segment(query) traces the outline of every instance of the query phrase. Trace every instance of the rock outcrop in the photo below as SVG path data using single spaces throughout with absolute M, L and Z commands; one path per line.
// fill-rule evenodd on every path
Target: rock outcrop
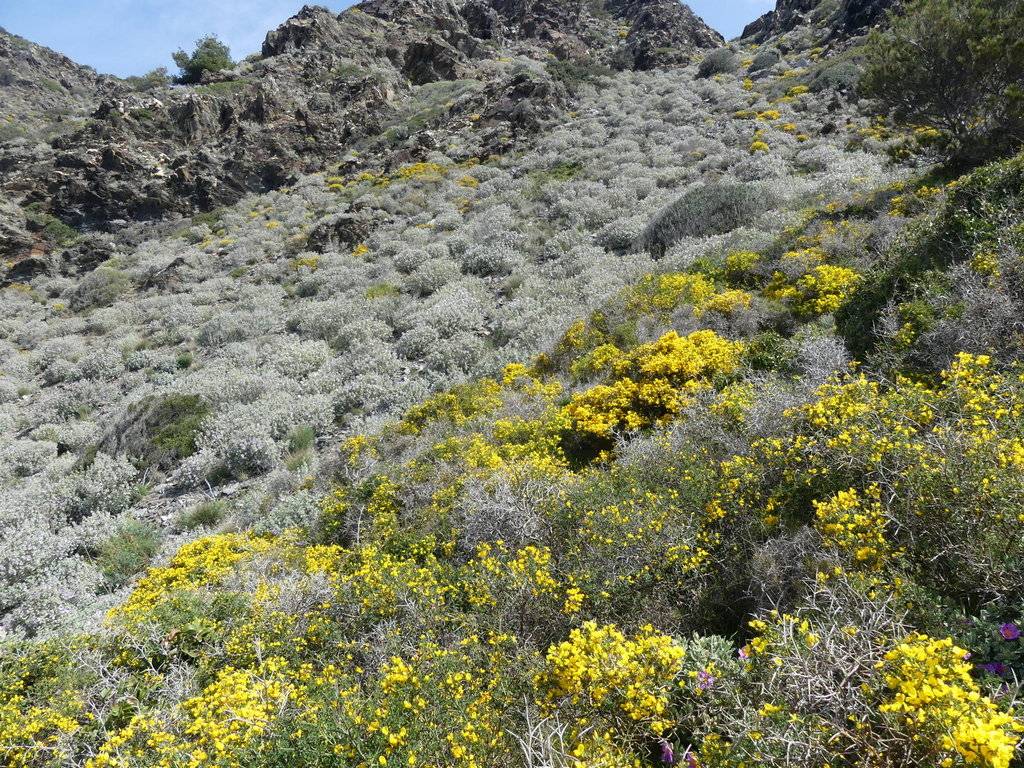
M 820 0 L 778 0 L 775 8 L 745 27 L 741 38 L 756 42 L 762 42 L 794 30 L 801 26 L 816 26 L 820 39 L 831 40 L 859 35 L 883 20 L 885 14 L 897 4 L 898 0 L 843 0 L 838 5 Z

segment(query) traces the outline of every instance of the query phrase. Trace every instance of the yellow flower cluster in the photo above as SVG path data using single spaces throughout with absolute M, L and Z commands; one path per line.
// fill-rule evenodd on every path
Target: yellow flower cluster
M 826 501 L 813 501 L 818 529 L 826 543 L 849 555 L 856 563 L 872 569 L 880 569 L 889 556 L 890 547 L 885 536 L 886 517 L 879 501 L 880 489 L 877 484 L 870 484 L 863 496 L 854 488 L 841 491 Z
M 190 745 L 190 759 L 198 765 L 208 762 L 232 764 L 238 762 L 237 757 L 245 749 L 255 745 L 268 729 L 288 698 L 289 690 L 284 673 L 287 664 L 280 658 L 269 658 L 257 670 L 238 670 L 228 667 L 221 670 L 214 681 L 197 696 L 185 701 L 180 708 L 190 720 L 183 730 Z
M 71 755 L 71 738 L 81 727 L 79 719 L 84 714 L 82 702 L 73 691 L 65 691 L 55 698 L 63 700 L 59 707 L 28 705 L 22 695 L 10 695 L 10 690 L 5 690 L 6 700 L 0 703 L 0 761 L 11 768 L 31 768 L 35 766 L 60 764 Z
M 821 263 L 792 282 L 781 272 L 776 272 L 771 283 L 765 288 L 765 296 L 789 303 L 797 315 L 807 318 L 834 312 L 840 308 L 845 300 L 862 281 L 862 277 L 852 269 Z
M 400 431 L 410 434 L 419 434 L 428 424 L 440 421 L 459 426 L 476 416 L 491 413 L 502 405 L 502 386 L 496 380 L 486 378 L 475 383 L 458 386 L 448 391 L 433 396 L 408 410 L 399 425 Z
M 626 296 L 626 308 L 631 312 L 641 314 L 671 313 L 683 303 L 699 306 L 713 297 L 716 292 L 713 282 L 703 275 L 687 273 L 645 274 Z
M 659 735 L 671 726 L 668 711 L 672 694 L 679 686 L 680 665 L 685 655 L 685 649 L 672 638 L 654 631 L 652 627 L 646 626 L 632 639 L 628 638 L 613 625 L 600 625 L 590 620 L 571 632 L 568 640 L 550 647 L 546 656 L 546 668 L 541 678 L 542 685 L 548 687 L 550 700 L 566 698 L 575 705 L 582 704 L 593 709 L 619 711 L 634 721 L 641 723 L 653 734 Z
M 928 753 L 929 763 L 947 768 L 954 765 L 978 765 L 987 768 L 1008 768 L 1014 757 L 1015 746 L 1024 725 L 1010 713 L 1000 711 L 988 697 L 982 696 L 971 676 L 966 651 L 955 646 L 950 638 L 938 639 L 916 633 L 886 654 L 882 671 L 891 696 L 879 709 L 900 717 L 904 725 L 918 736 L 916 743 Z
M 753 297 L 747 292 L 733 289 L 719 292 L 711 279 L 699 273 L 646 274 L 624 297 L 627 312 L 644 315 L 668 315 L 684 304 L 692 305 L 694 317 L 700 317 L 709 311 L 728 315 L 742 308 L 749 308 Z
M 180 703 L 175 719 L 180 723 L 167 722 L 146 714 L 136 714 L 124 728 L 112 734 L 86 764 L 86 768 L 125 768 L 140 764 L 149 764 L 162 768 L 205 768 L 209 766 L 228 768 L 242 768 L 242 758 L 248 749 L 265 750 L 269 745 L 262 739 L 285 708 L 292 693 L 287 664 L 283 659 L 270 657 L 252 671 L 225 667 L 218 672 L 216 679 L 199 694 Z
M 725 340 L 711 331 L 697 331 L 684 338 L 672 330 L 654 342 L 641 345 L 611 363 L 613 382 L 599 385 L 574 396 L 563 412 L 573 429 L 599 436 L 607 436 L 617 430 L 633 430 L 665 422 L 676 416 L 691 400 L 694 393 L 711 386 L 711 378 L 717 375 L 730 375 L 737 370 L 744 347 L 742 343 Z
M 735 251 L 727 254 L 724 265 L 725 275 L 728 282 L 733 285 L 743 283 L 750 277 L 752 272 L 761 262 L 761 255 L 752 251 Z
M 272 548 L 273 541 L 247 533 L 237 534 L 231 533 L 206 537 L 183 546 L 167 566 L 151 569 L 139 582 L 124 604 L 111 610 L 110 618 L 119 619 L 130 625 L 147 620 L 158 605 L 179 598 L 185 594 L 216 585 L 240 561 Z

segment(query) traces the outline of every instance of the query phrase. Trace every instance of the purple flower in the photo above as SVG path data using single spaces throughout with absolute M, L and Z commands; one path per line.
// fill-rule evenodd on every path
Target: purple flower
M 965 661 L 971 660 L 972 656 L 971 652 L 968 651 L 963 654 L 962 659 Z
M 702 669 L 697 675 L 697 688 L 701 691 L 705 691 L 709 689 L 714 685 L 716 678 L 707 671 Z
M 696 754 L 693 752 L 688 750 L 685 755 L 686 762 L 688 768 L 699 768 L 699 765 Z
M 991 662 L 980 665 L 980 669 L 989 674 L 1001 677 L 1007 673 L 1008 667 L 1004 664 L 1000 662 Z
M 660 752 L 660 760 L 662 763 L 671 765 L 675 763 L 675 759 L 673 749 L 671 743 L 663 739 L 659 742 Z
M 1008 641 L 1017 640 L 1021 637 L 1021 632 L 1017 625 L 1011 622 L 1009 622 L 1001 625 L 998 630 L 1000 635 L 1003 639 Z
M 745 646 L 738 649 L 738 658 L 745 660 L 749 659 L 750 654 L 746 646 Z

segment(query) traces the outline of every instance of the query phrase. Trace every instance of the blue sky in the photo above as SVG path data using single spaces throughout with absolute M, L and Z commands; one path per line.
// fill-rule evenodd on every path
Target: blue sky
M 172 67 L 170 53 L 180 47 L 190 50 L 197 38 L 211 31 L 228 43 L 237 59 L 260 49 L 265 34 L 302 7 L 302 0 L 0 0 L 0 26 L 40 44 L 46 45 L 98 70 L 123 76 L 143 73 L 159 66 Z M 711 25 L 730 38 L 738 35 L 743 25 L 774 5 L 774 0 L 691 0 L 690 6 Z M 343 0 L 332 2 L 320 2 L 338 11 L 352 3 Z

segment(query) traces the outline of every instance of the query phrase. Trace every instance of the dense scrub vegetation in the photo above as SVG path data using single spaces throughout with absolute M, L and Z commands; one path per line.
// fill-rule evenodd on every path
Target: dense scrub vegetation
M 878 100 L 899 119 L 934 132 L 948 155 L 968 164 L 990 158 L 1024 143 L 1024 49 L 1019 32 L 1024 21 L 1024 3 L 1017 0 L 917 0 L 893 15 L 891 25 L 873 34 L 862 85 L 865 94 Z
M 0 609 L 8 638 L 0 647 L 0 755 L 14 767 L 173 768 L 180 766 L 520 766 L 554 768 L 809 766 L 1017 766 L 1024 725 L 1015 707 L 1024 677 L 1024 368 L 1020 353 L 1023 155 L 1000 160 L 961 176 L 929 165 L 931 134 L 860 115 L 840 97 L 848 85 L 816 51 L 800 69 L 790 53 L 738 47 L 682 69 L 579 76 L 576 110 L 524 155 L 456 165 L 442 153 L 387 170 L 321 175 L 199 218 L 172 237 L 118 255 L 79 284 L 46 277 L 4 290 L 12 310 L 2 327 L 3 486 Z

